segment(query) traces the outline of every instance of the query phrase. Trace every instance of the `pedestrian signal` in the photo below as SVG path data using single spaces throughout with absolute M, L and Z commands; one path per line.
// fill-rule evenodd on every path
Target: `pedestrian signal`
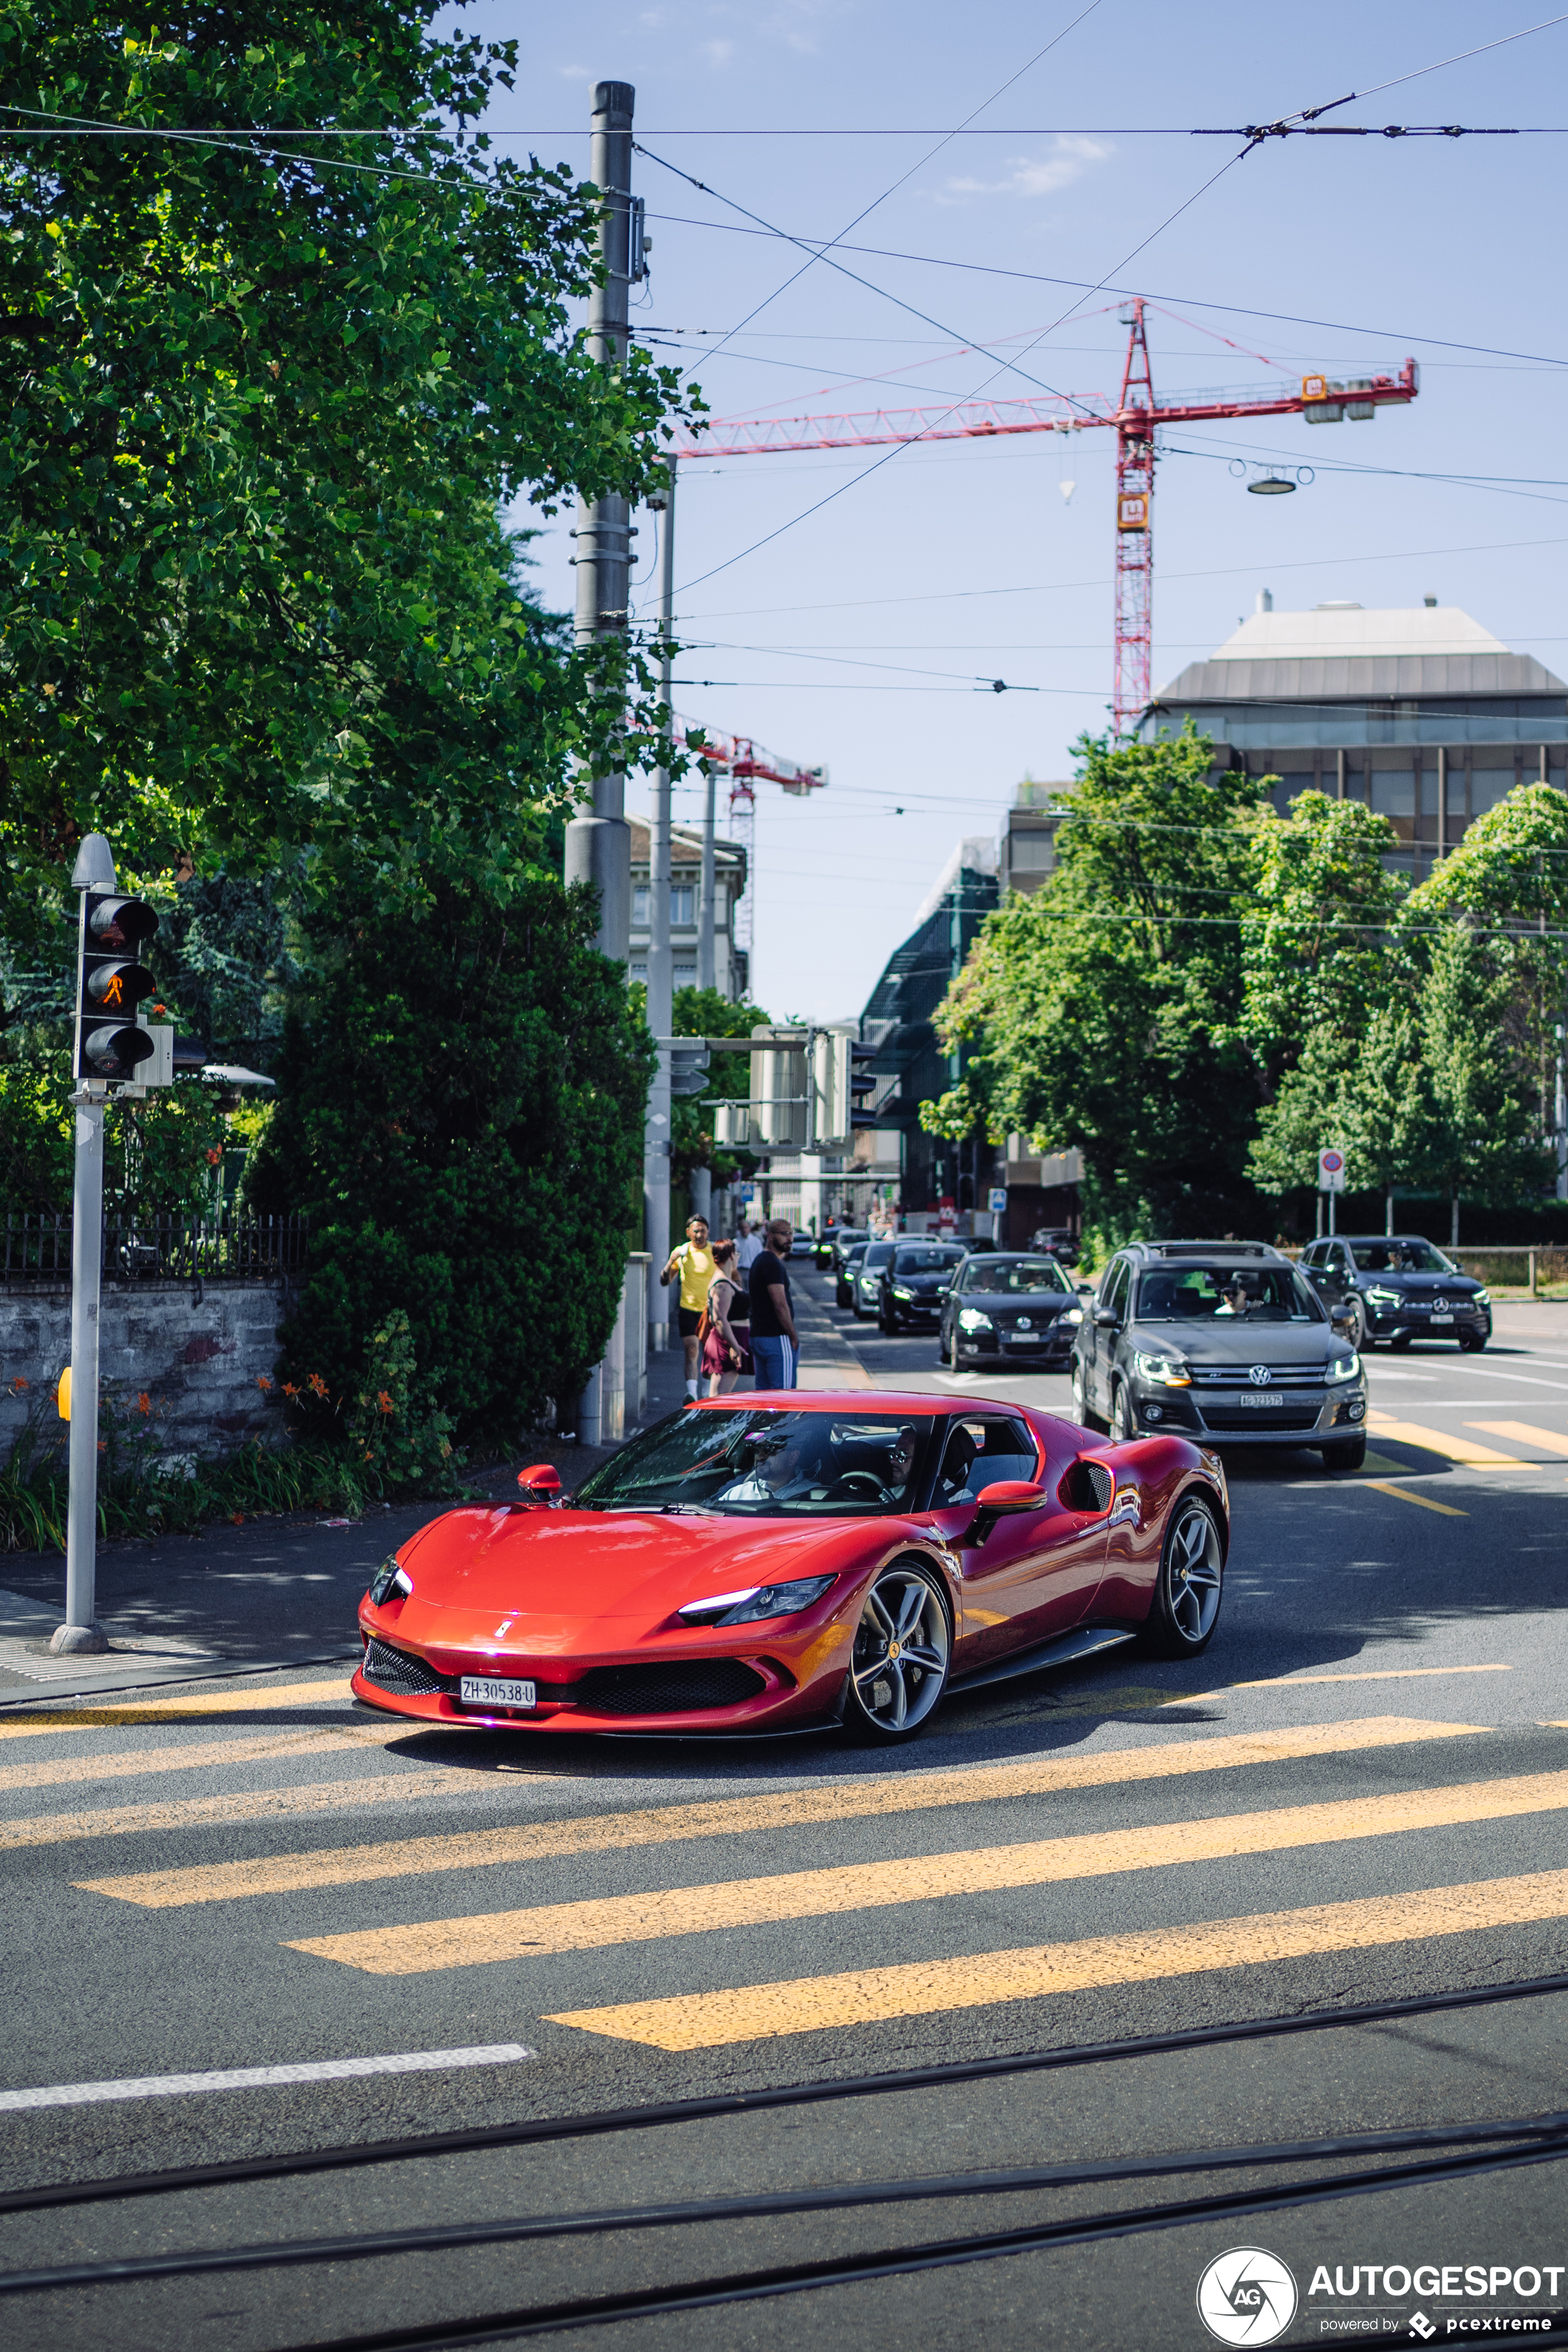
M 136 958 L 159 924 L 154 909 L 141 900 L 90 890 L 82 892 L 76 1018 L 75 1076 L 79 1080 L 108 1082 L 133 1080 L 141 1065 L 153 1057 L 155 1043 L 137 1014 L 135 1007 L 156 989 L 153 975 Z

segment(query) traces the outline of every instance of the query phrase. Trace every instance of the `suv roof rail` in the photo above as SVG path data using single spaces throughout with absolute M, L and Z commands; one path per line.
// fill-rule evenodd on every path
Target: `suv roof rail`
M 1280 1255 L 1272 1245 L 1259 1243 L 1228 1240 L 1151 1242 L 1142 1245 L 1154 1254 L 1168 1256 L 1189 1255 L 1215 1255 L 1247 1258 L 1275 1258 Z

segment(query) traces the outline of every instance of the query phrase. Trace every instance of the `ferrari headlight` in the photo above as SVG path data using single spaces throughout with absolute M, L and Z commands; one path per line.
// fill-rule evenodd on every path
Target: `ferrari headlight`
M 912 1301 L 913 1294 L 906 1288 L 896 1285 L 892 1286 L 892 1296 L 897 1299 L 906 1302 Z
M 731 1625 L 799 1613 L 817 1601 L 837 1580 L 832 1574 L 709 1597 L 684 1604 L 676 1613 L 684 1624 Z
M 1135 1368 L 1140 1377 L 1152 1383 L 1172 1387 L 1191 1385 L 1190 1374 L 1181 1360 L 1139 1352 L 1134 1355 Z
M 1354 1378 L 1362 1369 L 1359 1355 L 1352 1353 L 1348 1356 L 1331 1360 L 1326 1368 L 1326 1380 L 1330 1382 L 1341 1382 Z
M 972 1307 L 962 1309 L 958 1319 L 961 1328 L 969 1332 L 992 1331 L 994 1328 L 992 1318 L 981 1309 Z
M 395 1555 L 389 1556 L 379 1567 L 368 1588 L 368 1597 L 374 1606 L 380 1607 L 397 1595 L 411 1596 L 414 1590 L 411 1580 Z
M 1380 1308 L 1396 1308 L 1405 1303 L 1402 1292 L 1384 1286 L 1371 1286 L 1365 1295 L 1372 1304 Z

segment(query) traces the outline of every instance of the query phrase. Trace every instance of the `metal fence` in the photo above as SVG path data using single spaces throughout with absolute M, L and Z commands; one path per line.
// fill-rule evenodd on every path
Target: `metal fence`
M 103 1280 L 276 1280 L 301 1270 L 307 1255 L 309 1220 L 301 1216 L 215 1220 L 163 1213 L 135 1218 L 110 1213 L 104 1219 L 102 1265 Z M 68 1213 L 8 1213 L 5 1216 L 0 1280 L 6 1282 L 70 1279 L 73 1217 Z

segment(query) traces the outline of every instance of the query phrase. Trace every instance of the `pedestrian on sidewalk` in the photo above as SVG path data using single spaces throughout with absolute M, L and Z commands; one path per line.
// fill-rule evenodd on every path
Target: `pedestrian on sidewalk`
M 759 1225 L 743 1220 L 736 1244 L 736 1267 L 742 1278 L 749 1278 L 750 1269 L 763 1248 Z
M 749 1342 L 749 1321 L 737 1319 L 736 1309 L 746 1297 L 736 1278 L 734 1241 L 725 1239 L 712 1245 L 716 1270 L 710 1290 L 703 1323 L 702 1370 L 708 1375 L 708 1396 L 715 1397 L 731 1392 L 742 1374 L 752 1370 Z
M 679 1278 L 678 1324 L 684 1349 L 686 1397 L 694 1401 L 699 1393 L 700 1353 L 699 1331 L 715 1269 L 714 1260 L 709 1246 L 709 1228 L 705 1219 L 695 1215 L 688 1221 L 685 1243 L 672 1251 L 659 1276 L 665 1287 Z
M 752 1318 L 752 1353 L 755 1370 L 755 1387 L 760 1390 L 795 1390 L 798 1350 L 787 1266 L 794 1231 L 789 1219 L 771 1219 L 765 1230 L 766 1247 L 758 1255 L 750 1270 L 749 1282 Z

